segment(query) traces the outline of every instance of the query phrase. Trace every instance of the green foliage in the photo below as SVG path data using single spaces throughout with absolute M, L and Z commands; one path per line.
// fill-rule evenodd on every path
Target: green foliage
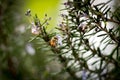
M 26 24 L 24 20 L 25 15 L 24 14 L 21 10 L 22 10 L 25 3 L 23 2 L 25 1 L 13 0 L 0 0 L 0 36 L 0 80 L 39 80 L 39 79 L 43 80 L 43 79 L 47 80 L 48 77 L 52 77 L 50 78 L 54 77 L 46 74 L 49 74 L 49 72 L 46 68 L 46 64 L 47 59 L 45 59 L 47 53 L 51 53 L 45 50 L 41 49 L 38 50 L 37 48 L 34 51 L 34 47 L 39 47 L 38 46 L 34 46 L 35 42 L 33 43 L 28 42 L 28 40 L 31 35 L 27 33 L 23 33 L 26 31 L 25 28 Z M 37 39 L 36 42 L 40 41 L 42 39 Z M 28 50 L 32 50 L 31 52 Z
M 61 14 L 62 20 L 59 27 L 56 28 L 60 31 L 60 34 L 56 33 L 56 35 L 51 35 L 52 33 L 49 34 L 46 29 L 46 25 L 49 20 L 50 19 L 45 17 L 45 21 L 44 22 L 40 22 L 40 20 L 36 17 L 34 17 L 34 26 L 31 27 L 31 29 L 35 29 L 34 33 L 33 31 L 32 33 L 36 35 L 37 38 L 41 38 L 42 39 L 46 42 L 49 47 L 54 54 L 62 64 L 63 68 L 61 72 L 67 72 L 71 75 L 67 78 L 70 80 L 69 78 L 73 79 L 74 80 L 92 80 L 96 79 L 103 80 L 120 80 L 119 76 L 120 64 L 119 62 L 120 58 L 119 52 L 120 54 L 120 32 L 119 7 L 114 11 L 111 10 L 112 7 L 107 6 L 109 5 L 107 4 L 111 2 L 111 0 L 101 3 L 97 4 L 93 4 L 95 0 L 68 0 L 68 1 L 64 3 L 65 9 L 63 9 L 63 12 L 67 11 L 67 14 Z M 113 26 L 108 25 L 113 23 Z M 108 47 L 112 49 L 109 51 Z

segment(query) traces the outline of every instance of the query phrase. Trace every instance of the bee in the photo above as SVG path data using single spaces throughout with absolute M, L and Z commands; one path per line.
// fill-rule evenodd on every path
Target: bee
M 55 35 L 55 37 L 52 37 L 50 41 L 50 45 L 53 47 L 55 47 L 57 44 L 58 39 Z

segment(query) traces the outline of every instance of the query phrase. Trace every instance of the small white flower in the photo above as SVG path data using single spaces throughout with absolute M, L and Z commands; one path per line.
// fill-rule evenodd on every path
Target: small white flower
M 57 39 L 58 39 L 57 44 L 58 42 L 58 45 L 62 46 L 62 37 L 60 35 L 56 35 Z
M 41 34 L 40 33 L 40 28 L 34 25 L 34 23 L 32 23 L 33 26 L 31 28 L 31 33 L 37 35 Z
M 31 16 L 31 11 L 32 10 L 28 9 L 25 14 L 27 16 Z

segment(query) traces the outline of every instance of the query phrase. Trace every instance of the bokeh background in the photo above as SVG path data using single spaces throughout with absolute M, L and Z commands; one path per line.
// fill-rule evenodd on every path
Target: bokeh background
M 0 80 L 72 80 L 67 78 L 70 76 L 67 73 L 61 72 L 60 71 L 62 67 L 59 63 L 59 61 L 56 61 L 53 54 L 49 49 L 45 48 L 46 46 L 42 39 L 37 39 L 31 42 L 28 41 L 34 36 L 29 29 L 30 25 L 28 18 L 28 17 L 25 16 L 25 12 L 29 9 L 31 9 L 31 13 L 34 17 L 35 14 L 37 14 L 41 21 L 45 19 L 43 19 L 46 13 L 50 18 L 52 18 L 48 27 L 48 31 L 53 30 L 51 31 L 55 31 L 53 28 L 57 26 L 59 22 L 60 9 L 62 8 L 62 4 L 64 0 L 0 0 Z M 120 1 L 118 0 L 114 0 L 117 1 L 113 4 L 117 4 L 119 7 L 118 3 L 120 3 Z M 99 1 L 101 0 L 96 0 Z
M 61 2 L 60 0 L 0 0 L 0 80 L 62 80 L 66 78 L 67 77 L 63 77 L 64 74 L 58 75 L 55 74 L 60 71 L 61 67 L 57 62 L 52 59 L 54 59 L 51 55 L 51 57 L 49 56 L 53 53 L 48 49 L 44 49 L 43 47 L 45 47 L 43 41 L 40 39 L 37 40 L 39 41 L 35 41 L 29 42 L 29 41 L 31 38 L 33 36 L 28 28 L 29 28 L 30 24 L 27 17 L 25 15 L 26 10 L 31 9 L 31 11 L 32 15 L 33 15 L 37 14 L 40 19 L 42 20 L 46 13 L 47 15 L 53 19 L 50 21 L 50 25 L 48 26 L 48 30 L 49 30 L 57 26 L 59 14 Z
M 31 13 L 32 15 L 37 14 L 40 19 L 42 19 L 45 15 L 46 14 L 50 17 L 52 17 L 52 21 L 50 22 L 50 26 L 48 27 L 55 27 L 57 23 L 59 12 L 60 10 L 61 0 L 26 0 L 26 6 L 24 6 L 24 10 L 23 10 L 25 13 L 25 10 L 30 9 L 31 9 L 32 12 Z

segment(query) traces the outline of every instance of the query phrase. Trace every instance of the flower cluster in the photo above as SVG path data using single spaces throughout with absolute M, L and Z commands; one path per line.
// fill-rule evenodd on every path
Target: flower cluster
M 50 46 L 52 47 L 61 46 L 62 44 L 62 37 L 59 35 L 53 35 L 47 32 L 46 29 L 47 25 L 49 25 L 48 21 L 52 20 L 51 19 L 51 17 L 49 17 L 48 19 L 47 14 L 45 14 L 44 22 L 43 23 L 41 22 L 40 21 L 38 17 L 36 16 L 38 15 L 35 15 L 32 20 L 30 17 L 31 21 L 30 19 L 31 27 L 31 33 L 35 35 L 41 36 L 41 39 L 42 37 L 45 41 L 49 42 Z M 28 9 L 25 14 L 26 16 L 31 17 L 32 17 L 31 12 L 31 11 L 32 10 Z

